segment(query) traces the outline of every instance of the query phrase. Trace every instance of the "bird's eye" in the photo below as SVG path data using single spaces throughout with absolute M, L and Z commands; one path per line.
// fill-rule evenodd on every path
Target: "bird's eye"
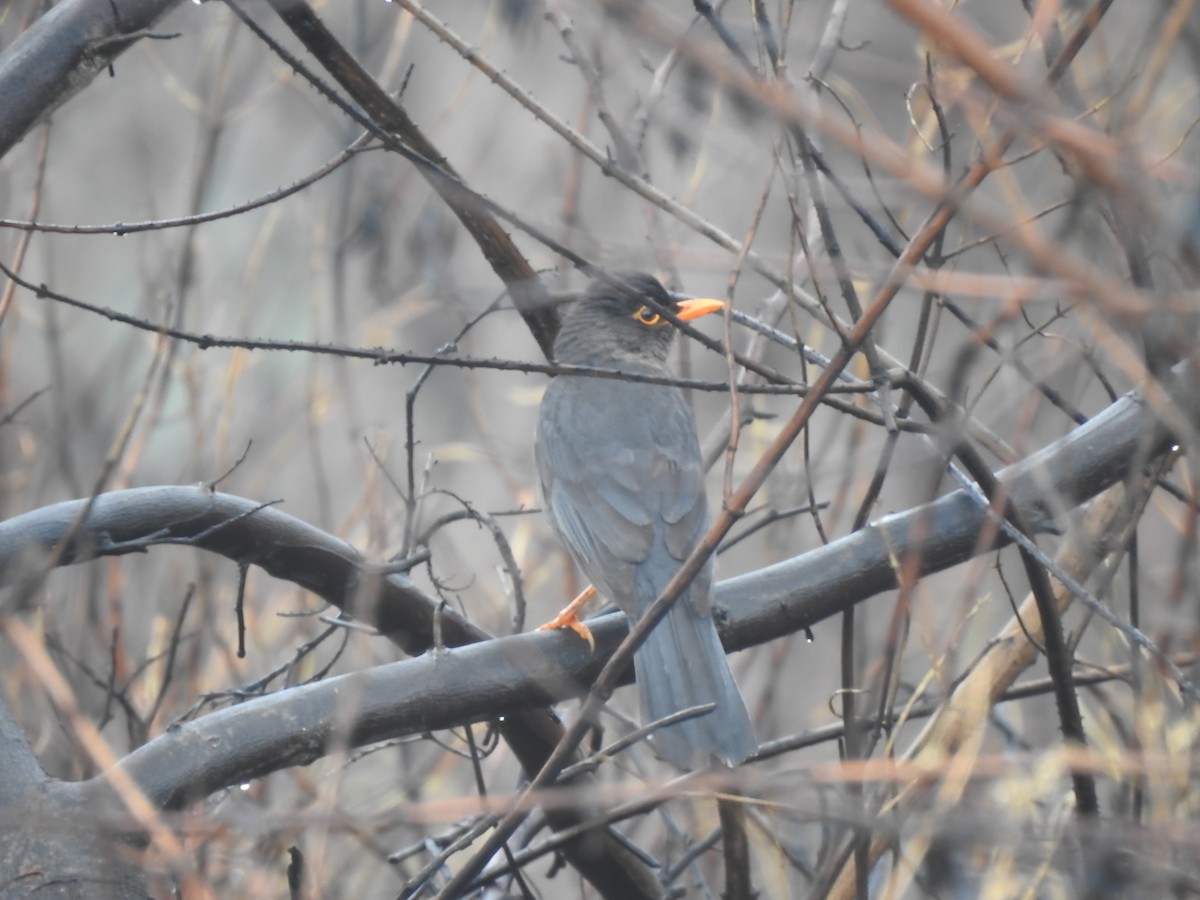
M 661 321 L 661 317 L 658 313 L 648 306 L 643 306 L 635 313 L 634 317 L 639 323 L 649 326 L 656 325 Z

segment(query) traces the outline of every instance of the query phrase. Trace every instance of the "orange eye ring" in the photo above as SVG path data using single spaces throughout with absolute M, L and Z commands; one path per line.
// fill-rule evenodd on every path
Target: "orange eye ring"
M 634 318 L 641 324 L 648 326 L 652 326 L 658 324 L 661 320 L 660 314 L 648 306 L 643 306 L 634 314 Z

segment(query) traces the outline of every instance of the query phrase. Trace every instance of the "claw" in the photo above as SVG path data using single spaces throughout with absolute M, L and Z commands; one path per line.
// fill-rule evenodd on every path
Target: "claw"
M 595 652 L 595 641 L 591 630 L 573 613 L 567 613 L 565 610 L 551 620 L 534 630 L 538 631 L 565 628 L 571 630 L 587 643 L 591 652 Z
M 595 588 L 590 585 L 582 592 L 551 620 L 535 629 L 537 631 L 566 628 L 571 630 L 587 643 L 591 652 L 595 652 L 595 640 L 590 629 L 579 620 L 578 615 L 579 610 L 589 602 L 596 594 Z

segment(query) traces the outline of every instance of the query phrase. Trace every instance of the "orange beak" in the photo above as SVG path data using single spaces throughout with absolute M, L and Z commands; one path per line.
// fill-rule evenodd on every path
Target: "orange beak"
M 678 301 L 676 315 L 679 319 L 689 321 L 724 309 L 726 305 L 723 301 L 715 299 L 690 299 Z

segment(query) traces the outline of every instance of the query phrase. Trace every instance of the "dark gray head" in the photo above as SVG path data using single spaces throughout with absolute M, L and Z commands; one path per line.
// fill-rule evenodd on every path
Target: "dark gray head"
M 723 308 L 724 304 L 714 300 L 674 300 L 655 277 L 643 273 L 625 272 L 592 282 L 583 296 L 568 307 L 555 343 L 556 361 L 563 364 L 617 367 L 625 371 L 666 370 L 669 351 L 677 329 L 662 313 L 664 308 L 685 321 Z

